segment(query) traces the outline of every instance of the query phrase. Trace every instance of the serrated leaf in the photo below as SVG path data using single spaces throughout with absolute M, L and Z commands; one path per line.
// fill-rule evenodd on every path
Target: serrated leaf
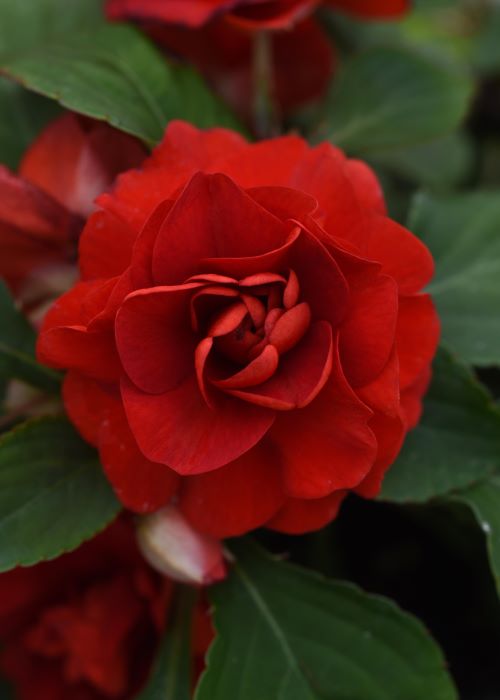
M 86 115 L 105 121 L 152 144 L 159 141 L 168 122 L 177 118 L 186 120 L 200 127 L 217 126 L 239 126 L 229 111 L 210 91 L 195 71 L 187 67 L 170 65 L 145 37 L 132 27 L 103 24 L 95 26 L 91 33 L 76 33 L 56 37 L 49 42 L 11 56 L 1 66 L 2 72 L 28 88 L 60 102 L 63 106 Z
M 500 595 L 500 477 L 496 476 L 484 482 L 476 484 L 465 490 L 453 496 L 453 499 L 462 502 L 471 509 L 486 537 L 487 546 L 491 569 Z
M 375 47 L 359 54 L 345 64 L 335 79 L 327 104 L 325 135 L 338 145 L 353 153 L 372 154 L 394 148 L 410 147 L 445 135 L 455 129 L 465 117 L 473 91 L 473 82 L 464 70 L 402 47 Z
M 111 522 L 120 510 L 120 506 L 103 474 L 94 450 L 81 439 L 66 419 L 50 417 L 28 422 L 3 436 L 0 441 L 0 571 L 6 571 L 18 565 L 31 565 L 40 561 L 54 558 L 77 547 Z
M 191 632 L 193 607 L 196 597 L 196 591 L 187 587 L 178 587 L 172 606 L 172 613 L 151 674 L 151 678 L 136 700 L 191 700 L 192 694 L 191 643 Z
M 385 477 L 380 499 L 402 502 L 423 502 L 465 487 L 489 476 L 500 468 L 500 412 L 483 386 L 479 384 L 469 370 L 441 348 L 434 363 L 432 384 L 425 400 L 423 416 L 417 428 L 410 432 L 398 458 Z
M 4 282 L 0 278 L 0 379 L 9 379 L 15 378 L 21 380 L 35 387 L 52 392 L 57 392 L 60 387 L 60 378 L 58 373 L 37 363 L 35 357 L 35 351 L 36 335 L 34 330 L 23 315 L 17 308 Z
M 208 656 L 208 665 L 196 694 L 196 700 L 256 700 L 392 700 L 399 698 L 406 700 L 452 700 L 457 697 L 440 652 L 422 625 L 413 617 L 404 613 L 388 600 L 366 594 L 353 585 L 328 581 L 310 572 L 271 558 L 251 542 L 239 540 L 229 546 L 237 559 L 227 580 L 209 591 L 215 607 L 214 618 L 217 636 Z
M 434 279 L 428 288 L 437 306 L 441 320 L 443 341 L 470 363 L 483 366 L 500 363 L 500 199 L 497 192 L 475 192 L 446 197 L 437 197 L 421 194 L 416 197 L 410 215 L 408 225 L 429 247 L 435 259 L 436 269 Z

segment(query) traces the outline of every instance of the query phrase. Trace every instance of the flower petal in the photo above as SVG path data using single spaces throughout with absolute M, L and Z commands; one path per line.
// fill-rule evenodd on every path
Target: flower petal
M 130 294 L 123 303 L 117 315 L 115 326 L 117 346 L 121 361 L 127 374 L 138 388 L 149 393 L 161 394 L 176 387 L 189 375 L 194 372 L 194 354 L 196 339 L 190 324 L 190 303 L 193 291 L 199 288 L 199 284 L 192 284 L 139 290 Z
M 294 350 L 281 357 L 277 372 L 267 381 L 254 388 L 227 390 L 232 394 L 254 404 L 278 410 L 289 410 L 305 406 L 312 401 L 321 390 L 327 380 L 331 370 L 332 356 L 332 331 L 330 325 L 323 321 L 318 321 L 311 326 L 310 330 Z
M 190 276 L 200 271 L 200 260 L 214 258 L 258 256 L 281 247 L 286 240 L 287 230 L 282 222 L 262 208 L 227 177 L 221 174 L 209 175 L 198 173 L 192 179 L 173 207 L 161 229 L 155 244 L 153 259 L 153 276 L 158 284 L 171 284 L 180 283 Z M 220 272 L 208 268 L 207 272 Z
M 323 498 L 310 500 L 289 498 L 275 516 L 266 523 L 266 527 L 288 534 L 301 534 L 320 529 L 333 520 L 336 516 L 343 500 L 347 494 L 343 491 L 337 491 Z
M 167 465 L 182 475 L 197 474 L 216 469 L 238 458 L 256 444 L 266 433 L 274 421 L 274 412 L 222 395 L 218 397 L 215 409 L 211 409 L 205 404 L 194 376 L 187 379 L 174 390 L 156 395 L 146 394 L 140 391 L 128 380 L 122 381 L 122 395 L 129 423 L 141 450 L 148 459 Z
M 396 340 L 400 369 L 400 386 L 402 390 L 407 388 L 416 381 L 430 364 L 436 352 L 440 334 L 440 322 L 430 295 L 418 295 L 409 297 L 401 297 L 398 319 Z
M 343 376 L 338 356 L 335 352 L 331 378 L 317 397 L 310 405 L 302 410 L 280 415 L 269 434 L 269 438 L 277 447 L 281 456 L 286 491 L 292 498 L 321 498 L 335 491 L 352 488 L 361 482 L 373 465 L 377 447 L 375 437 L 367 424 L 373 413 L 356 397 Z
M 238 459 L 215 471 L 183 480 L 180 496 L 179 507 L 189 521 L 197 530 L 221 538 L 239 535 L 262 525 L 279 509 L 285 498 L 281 484 L 279 460 L 271 446 L 264 440 Z

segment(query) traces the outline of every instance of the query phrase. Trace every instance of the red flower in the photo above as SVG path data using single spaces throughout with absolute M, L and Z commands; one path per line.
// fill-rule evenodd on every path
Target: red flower
M 336 62 L 335 50 L 318 23 L 308 16 L 321 4 L 362 17 L 378 19 L 399 17 L 409 9 L 409 0 L 108 0 L 106 7 L 108 18 L 116 20 L 132 20 L 141 22 L 149 35 L 166 51 L 188 60 L 212 83 L 217 91 L 243 119 L 250 120 L 254 103 L 253 81 L 254 30 L 287 30 L 273 32 L 271 37 L 272 89 L 277 107 L 285 114 L 323 95 L 333 74 Z
M 96 700 L 132 698 L 145 680 L 166 615 L 173 584 L 151 571 L 142 559 L 136 547 L 132 530 L 126 521 L 118 521 L 103 533 L 77 550 L 56 560 L 29 568 L 21 568 L 0 575 L 0 667 L 2 674 L 13 684 L 18 700 Z
M 69 368 L 63 393 L 67 410 L 84 437 L 99 448 L 104 469 L 125 506 L 143 512 L 155 510 L 173 498 L 194 528 L 222 538 L 265 525 L 292 533 L 321 527 L 333 517 L 347 490 L 371 497 L 377 493 L 384 473 L 399 451 L 406 430 L 416 422 L 438 338 L 438 321 L 431 299 L 420 291 L 432 276 L 433 264 L 428 250 L 411 233 L 387 217 L 380 186 L 371 170 L 327 143 L 312 149 L 301 138 L 285 137 L 250 145 L 235 133 L 218 129 L 202 132 L 184 123 L 171 123 L 163 141 L 141 170 L 121 175 L 113 192 L 98 198 L 102 210 L 90 216 L 79 246 L 82 281 L 56 302 L 48 314 L 38 344 L 39 359 L 56 368 Z
M 18 176 L 0 165 L 0 276 L 5 279 L 13 291 L 32 303 L 39 301 L 38 277 L 48 268 L 53 279 L 55 270 L 73 270 L 76 256 L 77 241 L 86 217 L 93 209 L 93 198 L 109 187 L 119 172 L 138 165 L 144 159 L 145 151 L 134 139 L 104 124 L 67 113 L 50 124 L 27 151 L 21 163 Z

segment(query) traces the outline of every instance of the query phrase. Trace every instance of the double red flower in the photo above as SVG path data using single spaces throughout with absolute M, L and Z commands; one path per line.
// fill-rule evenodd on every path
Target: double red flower
M 54 367 L 69 369 L 63 392 L 68 413 L 85 438 L 98 447 L 106 473 L 124 504 L 139 512 L 153 511 L 172 499 L 196 529 L 224 538 L 264 525 L 288 532 L 301 532 L 322 526 L 334 516 L 343 497 L 350 489 L 369 497 L 377 493 L 384 473 L 397 454 L 406 431 L 417 421 L 438 338 L 438 321 L 430 298 L 420 291 L 433 274 L 431 254 L 413 235 L 387 217 L 379 184 L 368 167 L 327 144 L 312 149 L 300 138 L 286 137 L 250 145 L 235 133 L 217 129 L 203 133 L 184 123 L 172 123 L 162 143 L 140 169 L 121 176 L 113 192 L 99 197 L 100 209 L 88 221 L 79 246 L 82 281 L 54 304 L 46 319 L 38 345 L 40 359 Z

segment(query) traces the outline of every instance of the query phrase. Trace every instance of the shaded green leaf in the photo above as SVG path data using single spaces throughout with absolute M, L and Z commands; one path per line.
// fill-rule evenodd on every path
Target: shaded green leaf
M 0 378 L 7 379 L 16 378 L 43 390 L 54 392 L 58 391 L 60 384 L 60 377 L 56 372 L 37 363 L 35 359 L 35 351 L 36 335 L 34 330 L 21 312 L 16 308 L 13 300 L 4 282 L 0 278 L 0 316 L 2 320 L 0 327 Z
M 442 138 L 423 144 L 401 149 L 392 149 L 388 151 L 377 153 L 373 160 L 375 166 L 384 166 L 397 175 L 405 179 L 433 189 L 447 189 L 463 181 L 471 169 L 474 151 L 471 142 L 460 132 L 455 132 Z
M 191 642 L 191 633 L 193 606 L 197 596 L 196 591 L 187 587 L 178 587 L 172 606 L 172 614 L 155 662 L 150 679 L 146 687 L 135 700 L 191 700 L 192 695 Z
M 42 41 L 77 30 L 81 31 L 92 28 L 95 23 L 102 19 L 103 8 L 101 0 L 44 0 L 22 0 L 17 2 L 10 0 L 0 0 L 0 56 L 28 48 Z
M 327 103 L 328 111 L 325 135 L 338 145 L 352 152 L 370 154 L 389 149 L 408 147 L 446 135 L 458 126 L 466 114 L 473 91 L 473 82 L 466 72 L 453 65 L 441 62 L 402 47 L 397 48 L 375 47 L 359 54 L 345 64 L 334 81 L 332 90 Z
M 398 698 L 417 700 L 428 697 L 434 700 L 451 700 L 457 697 L 452 683 L 445 670 L 442 655 L 422 625 L 414 618 L 404 613 L 388 600 L 366 594 L 350 584 L 329 582 L 315 574 L 271 558 L 251 542 L 240 540 L 229 545 L 236 559 L 229 578 L 210 592 L 215 608 L 214 617 L 217 637 L 209 652 L 208 665 L 196 694 L 196 700 L 256 700 L 391 700 Z
M 202 127 L 215 126 L 239 126 L 227 109 L 210 91 L 196 72 L 188 67 L 170 65 L 147 39 L 132 27 L 102 24 L 96 26 L 92 32 L 57 36 L 49 42 L 10 56 L 1 67 L 3 72 L 26 87 L 60 102 L 63 106 L 86 115 L 103 120 L 152 144 L 160 140 L 165 127 L 170 120 L 180 118 Z
M 500 478 L 496 476 L 484 482 L 476 484 L 457 494 L 452 498 L 466 504 L 471 509 L 486 537 L 487 546 L 491 569 L 496 583 L 497 589 L 500 594 Z
M 434 363 L 434 372 L 431 387 L 425 400 L 423 416 L 417 428 L 410 432 L 395 464 L 389 470 L 385 478 L 380 499 L 403 502 L 422 502 L 467 486 L 487 477 L 500 467 L 500 412 L 482 385 L 478 383 L 468 369 L 453 358 L 451 354 L 441 348 Z
M 436 264 L 435 277 L 428 289 L 435 301 L 441 318 L 443 340 L 465 360 L 471 363 L 482 366 L 500 363 L 500 199 L 496 192 L 476 192 L 438 198 L 423 194 L 417 195 L 410 214 L 408 226 L 431 248 Z
M 13 170 L 17 169 L 19 162 L 25 151 L 46 124 L 60 112 L 59 107 L 52 101 L 28 91 L 4 78 L 0 78 L 0 164 L 6 165 Z
M 85 540 L 104 528 L 119 512 L 120 506 L 102 472 L 94 450 L 82 441 L 70 424 L 63 418 L 43 418 L 25 424 L 4 435 L 0 441 L 0 571 L 6 571 L 18 565 L 31 565 L 43 560 L 54 558 L 77 547 Z

